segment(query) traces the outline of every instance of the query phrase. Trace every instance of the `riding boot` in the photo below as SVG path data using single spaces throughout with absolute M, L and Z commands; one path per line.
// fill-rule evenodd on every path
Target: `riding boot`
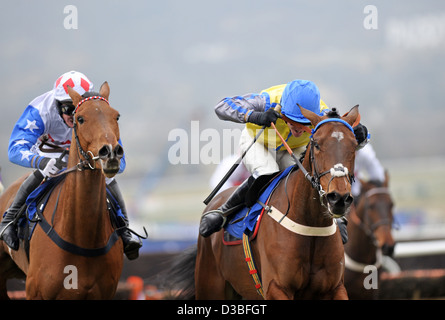
M 242 183 L 232 194 L 221 207 L 215 210 L 212 210 L 206 213 L 202 216 L 199 229 L 199 233 L 204 237 L 208 237 L 215 232 L 219 231 L 225 224 L 228 216 L 234 212 L 234 208 L 245 203 L 246 197 L 247 192 L 255 180 L 252 176 L 251 176 Z
M 131 232 L 127 229 L 125 229 L 121 236 L 123 242 L 124 248 L 124 252 L 128 259 L 131 260 L 138 258 L 139 254 L 139 248 L 143 246 L 141 242 L 133 238 Z M 116 180 L 114 180 L 108 184 L 109 190 L 118 203 L 124 218 L 120 217 L 117 217 L 117 222 L 118 220 L 119 227 L 127 227 L 129 224 L 128 216 L 123 198 Z
M 347 228 L 347 224 L 348 222 L 346 217 L 336 218 L 337 224 L 338 226 L 340 231 L 341 237 L 343 244 L 346 244 L 348 240 Z
M 17 232 L 17 228 L 16 223 L 19 217 L 18 214 L 25 202 L 30 193 L 37 188 L 42 181 L 44 177 L 42 173 L 38 169 L 28 176 L 28 177 L 22 184 L 18 190 L 13 202 L 7 211 L 3 219 L 0 224 L 0 240 L 2 240 L 13 250 L 17 251 L 19 247 L 19 240 Z

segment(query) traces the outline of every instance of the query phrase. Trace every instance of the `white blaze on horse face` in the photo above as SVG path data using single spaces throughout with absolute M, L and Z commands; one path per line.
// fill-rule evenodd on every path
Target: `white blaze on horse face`
M 331 134 L 331 137 L 335 138 L 340 142 L 344 137 L 343 132 L 335 131 Z
M 334 167 L 330 169 L 330 173 L 332 176 L 333 177 L 341 177 L 349 175 L 348 168 L 347 168 L 340 163 L 334 165 Z

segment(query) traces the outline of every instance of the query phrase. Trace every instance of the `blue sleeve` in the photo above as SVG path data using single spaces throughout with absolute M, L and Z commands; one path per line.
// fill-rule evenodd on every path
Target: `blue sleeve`
M 44 132 L 45 128 L 44 123 L 37 109 L 30 105 L 29 105 L 17 122 L 14 127 L 9 141 L 8 152 L 9 160 L 14 163 L 25 167 L 36 168 L 41 159 L 41 158 L 38 154 L 31 151 L 33 146 Z
M 126 166 L 125 151 L 124 154 L 120 162 L 120 167 L 118 173 L 122 173 L 125 170 Z M 123 148 L 123 145 L 121 139 L 120 140 L 119 138 L 118 142 Z
M 254 94 L 247 94 L 243 96 L 228 97 L 221 100 L 215 107 L 215 111 L 218 117 L 222 120 L 227 120 L 240 123 L 245 123 L 249 115 L 254 111 L 265 111 L 266 104 L 265 97 L 261 95 L 253 93 Z

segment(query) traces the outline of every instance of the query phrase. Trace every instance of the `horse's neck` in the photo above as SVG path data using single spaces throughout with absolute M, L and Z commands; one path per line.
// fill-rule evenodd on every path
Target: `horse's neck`
M 80 171 L 74 173 L 68 174 L 65 180 L 64 189 L 67 195 L 71 195 L 67 199 L 73 207 L 73 209 L 79 209 L 83 203 L 87 203 L 89 208 L 93 209 L 97 209 L 100 207 L 105 207 L 106 191 L 105 180 L 102 174 L 99 170 L 88 170 Z
M 354 260 L 361 263 L 370 264 L 374 264 L 376 261 L 376 253 L 377 249 L 373 243 L 371 236 L 367 235 L 365 231 L 350 217 L 348 225 L 348 242 L 345 246 L 345 252 Z M 357 215 L 355 211 L 354 213 L 350 213 Z
M 310 226 L 321 227 L 332 225 L 332 218 L 326 213 L 327 209 L 321 205 L 319 193 L 304 176 L 301 170 L 297 170 L 293 175 L 288 187 L 287 192 L 290 192 L 290 215 L 289 217 L 297 222 Z M 303 165 L 310 174 L 311 172 L 309 161 L 306 154 L 306 159 L 304 160 Z
M 76 232 L 76 238 L 84 238 L 86 234 L 88 237 L 95 236 L 98 238 L 102 237 L 105 232 L 101 232 L 108 216 L 106 213 L 106 187 L 104 177 L 100 170 L 88 170 L 67 173 L 61 193 L 65 196 L 60 198 L 60 206 L 63 208 L 61 217 L 57 219 L 63 221 L 64 229 L 68 232 Z M 79 162 L 77 153 L 71 151 L 69 157 L 68 169 Z

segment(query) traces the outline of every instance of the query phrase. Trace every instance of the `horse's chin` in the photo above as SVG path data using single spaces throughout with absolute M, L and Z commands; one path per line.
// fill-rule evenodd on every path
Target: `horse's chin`
M 330 214 L 333 218 L 340 218 L 344 216 L 349 212 L 350 208 L 349 205 L 346 209 L 344 206 L 338 207 L 334 206 L 330 206 L 328 203 L 328 210 Z
M 118 173 L 119 169 L 119 161 L 105 161 L 107 162 L 102 161 L 102 171 L 106 178 L 112 178 Z
M 117 173 L 119 171 L 111 171 L 113 172 L 109 171 L 103 170 L 103 175 L 104 173 L 105 177 L 109 178 L 113 178 Z

